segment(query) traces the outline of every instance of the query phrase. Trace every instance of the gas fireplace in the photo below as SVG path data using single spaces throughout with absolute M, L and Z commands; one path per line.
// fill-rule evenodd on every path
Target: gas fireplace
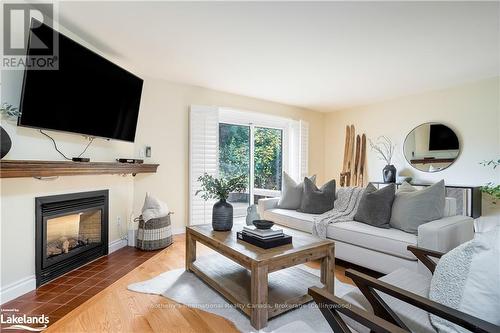
M 36 273 L 37 287 L 65 273 L 108 253 L 108 190 L 77 193 L 42 197 L 36 198 Z

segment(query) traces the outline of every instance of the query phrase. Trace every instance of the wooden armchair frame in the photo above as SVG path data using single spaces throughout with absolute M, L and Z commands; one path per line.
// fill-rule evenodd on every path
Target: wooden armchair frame
M 325 318 L 335 333 L 350 333 L 352 332 L 340 316 L 341 313 L 353 319 L 363 325 L 369 328 L 372 332 L 381 333 L 406 333 L 409 332 L 373 314 L 351 304 L 335 296 L 322 288 L 316 287 L 312 287 L 307 291 L 312 297 Z
M 377 291 L 384 293 L 456 324 L 473 332 L 482 333 L 493 333 L 500 332 L 500 327 L 491 323 L 420 296 L 351 269 L 347 269 L 345 275 L 353 280 L 356 285 L 372 306 L 374 315 L 351 305 L 350 309 L 346 310 L 349 303 L 317 287 L 309 288 L 309 293 L 317 304 L 327 304 L 328 307 L 320 306 L 321 311 L 335 332 L 349 333 L 351 332 L 338 313 L 341 313 L 353 319 L 368 328 L 373 332 L 412 332 L 380 296 Z M 437 264 L 430 257 L 439 258 L 444 254 L 439 252 L 420 248 L 413 246 L 407 246 L 412 253 L 433 273 Z

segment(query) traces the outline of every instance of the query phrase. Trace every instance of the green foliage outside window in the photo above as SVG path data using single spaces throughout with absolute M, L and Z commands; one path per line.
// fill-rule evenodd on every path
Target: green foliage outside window
M 262 128 L 256 127 L 254 133 L 254 154 L 255 176 L 255 187 L 258 188 L 274 190 L 281 190 L 282 156 L 282 131 L 278 129 Z M 248 177 L 250 161 L 250 128 L 247 126 L 224 124 L 220 124 L 219 129 L 219 168 L 220 176 L 224 178 L 229 178 L 241 174 L 245 174 L 248 183 Z
M 249 148 L 250 132 L 250 128 L 246 126 L 223 124 L 219 124 L 219 173 L 221 177 L 226 178 L 242 174 L 247 175 L 247 183 L 248 181 L 250 152 Z
M 273 190 L 281 190 L 282 158 L 282 130 L 263 128 L 256 128 L 255 131 L 255 187 L 257 188 Z

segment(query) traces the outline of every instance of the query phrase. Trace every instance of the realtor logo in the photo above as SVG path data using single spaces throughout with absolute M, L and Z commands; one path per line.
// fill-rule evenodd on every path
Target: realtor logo
M 57 61 L 58 41 L 57 34 L 49 29 L 44 29 L 44 25 L 54 27 L 54 5 L 51 3 L 35 3 L 31 4 L 23 3 L 3 3 L 3 50 L 2 69 L 19 69 L 24 70 L 25 66 L 29 69 L 43 69 L 48 70 L 57 69 Z
M 20 314 L 18 308 L 14 308 L 10 309 L 2 309 L 0 315 L 0 323 L 1 327 L 0 330 L 17 330 L 15 331 L 24 330 L 34 332 L 40 332 L 46 330 L 48 326 L 49 322 L 49 318 L 46 314 L 36 315 L 32 315 Z

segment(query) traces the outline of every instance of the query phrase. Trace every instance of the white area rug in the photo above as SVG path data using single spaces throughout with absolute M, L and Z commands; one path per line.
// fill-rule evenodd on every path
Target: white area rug
M 127 289 L 138 292 L 161 295 L 182 304 L 192 307 L 199 308 L 205 311 L 219 315 L 233 322 L 241 332 L 257 332 L 251 325 L 249 318 L 233 307 L 218 293 L 193 274 L 182 269 L 178 269 L 163 273 L 153 279 L 129 285 Z M 333 332 L 313 301 L 295 310 L 289 311 L 270 320 L 267 327 L 258 332 L 265 332 L 293 333 Z M 343 283 L 335 279 L 335 295 L 341 297 L 355 287 Z M 319 270 L 312 269 L 304 265 L 300 265 L 299 267 L 319 277 Z M 304 281 L 304 284 L 310 286 L 318 284 L 319 280 L 315 277 L 315 281 Z

